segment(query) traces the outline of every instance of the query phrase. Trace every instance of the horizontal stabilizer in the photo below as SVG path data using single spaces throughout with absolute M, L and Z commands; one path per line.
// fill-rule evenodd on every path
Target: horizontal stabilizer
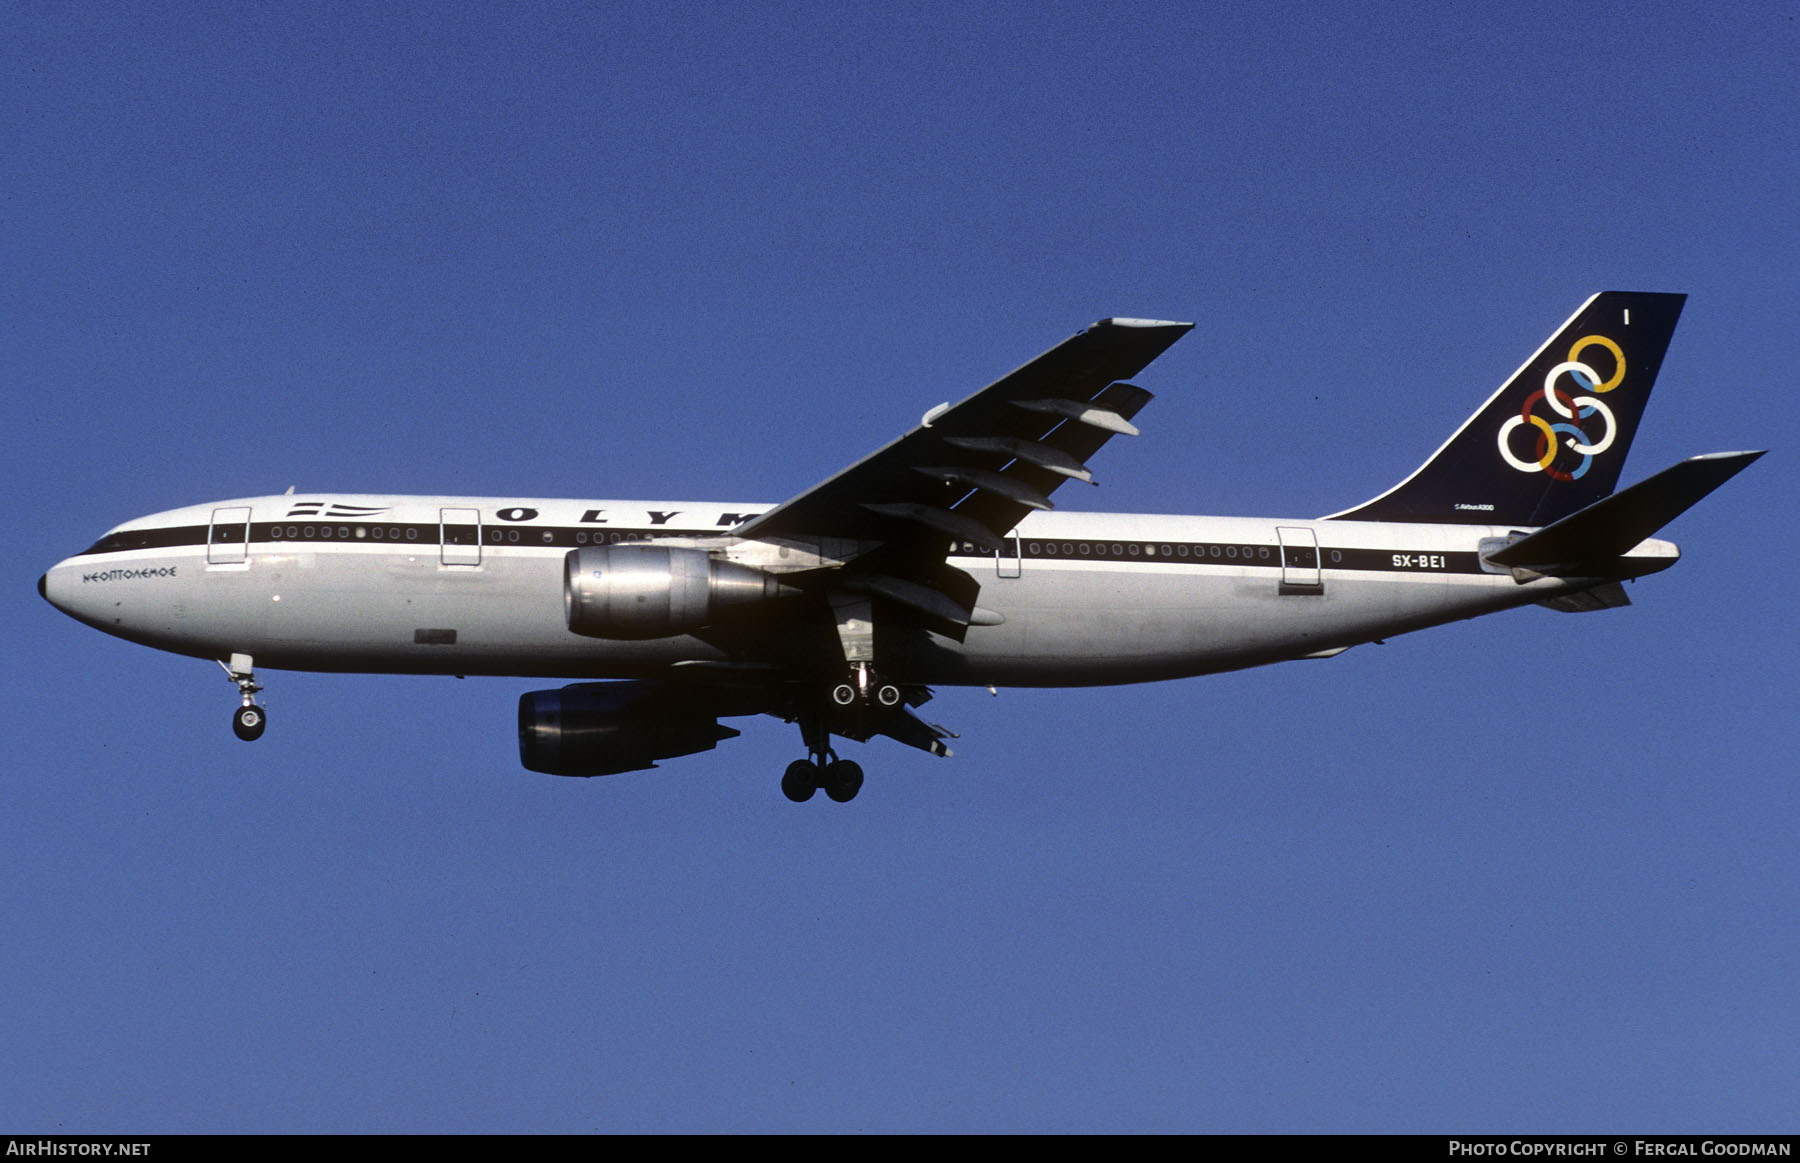
M 1491 564 L 1552 576 L 1608 576 L 1611 572 L 1604 564 L 1621 557 L 1764 454 L 1760 451 L 1706 454 L 1685 460 L 1628 488 L 1604 498 L 1484 557 Z

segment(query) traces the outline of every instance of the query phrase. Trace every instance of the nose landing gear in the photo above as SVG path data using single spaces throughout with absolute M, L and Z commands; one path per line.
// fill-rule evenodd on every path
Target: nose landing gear
M 239 689 L 241 704 L 234 713 L 232 725 L 234 733 L 240 740 L 253 741 L 263 735 L 267 722 L 266 709 L 256 701 L 256 696 L 264 688 L 255 680 L 252 657 L 244 654 L 232 654 L 229 662 L 219 662 L 229 678 Z

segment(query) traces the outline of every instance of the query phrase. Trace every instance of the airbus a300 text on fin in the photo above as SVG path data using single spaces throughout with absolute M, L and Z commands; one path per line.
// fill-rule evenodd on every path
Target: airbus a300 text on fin
M 1364 642 L 1529 604 L 1577 614 L 1628 604 L 1622 583 L 1673 566 L 1679 551 L 1655 533 L 1762 453 L 1697 455 L 1617 492 L 1621 469 L 1686 298 L 1676 294 L 1606 292 L 1589 299 L 1418 470 L 1372 501 L 1318 519 L 1092 514 L 1057 509 L 1113 437 L 1130 435 L 1151 394 L 1130 382 L 1193 325 L 1122 317 L 1101 320 L 829 478 L 779 504 L 293 493 L 213 502 L 130 520 L 42 575 L 39 593 L 68 615 L 122 639 L 219 663 L 238 692 L 233 728 L 243 740 L 259 738 L 268 721 L 258 674 L 271 670 L 550 677 L 569 684 L 521 695 L 518 718 L 521 760 L 529 770 L 567 776 L 614 775 L 712 748 L 739 732 L 720 720 L 766 714 L 798 725 L 806 752 L 780 779 L 789 798 L 853 799 L 864 781 L 860 765 L 837 756 L 834 740 L 885 737 L 946 757 L 952 732 L 917 713 L 941 686 L 1076 686 L 1157 681 L 1337 654 Z

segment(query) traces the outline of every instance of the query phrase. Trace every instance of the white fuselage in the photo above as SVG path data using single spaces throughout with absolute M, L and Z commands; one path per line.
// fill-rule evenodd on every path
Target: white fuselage
M 852 557 L 867 546 L 826 540 L 746 541 L 733 528 L 766 505 L 352 495 L 285 495 L 226 501 L 156 514 L 120 525 L 91 549 L 55 565 L 41 581 L 45 598 L 74 617 L 124 639 L 200 658 L 252 655 L 258 667 L 328 671 L 620 678 L 665 676 L 677 664 L 771 663 L 805 670 L 835 657 L 830 628 L 726 640 L 704 632 L 643 641 L 600 639 L 573 634 L 565 621 L 563 559 L 581 545 L 639 541 L 696 546 L 775 574 L 811 570 Z M 1482 542 L 1518 531 L 1487 526 L 1046 512 L 1024 519 L 1001 554 L 958 545 L 948 560 L 981 583 L 976 621 L 961 643 L 921 630 L 878 640 L 885 670 L 917 683 L 1052 686 L 1139 682 L 1208 673 L 1331 652 L 1377 638 L 1550 598 L 1594 584 L 1577 579 L 1518 579 L 1479 560 Z M 1631 554 L 1641 574 L 1667 567 L 1679 554 L 1668 542 L 1646 541 Z

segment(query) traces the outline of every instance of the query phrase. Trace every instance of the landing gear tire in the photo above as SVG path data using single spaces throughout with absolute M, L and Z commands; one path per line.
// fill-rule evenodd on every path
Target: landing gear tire
M 832 700 L 838 707 L 848 707 L 855 703 L 858 697 L 857 689 L 849 683 L 843 683 L 834 687 L 831 693 Z
M 250 704 L 240 706 L 233 715 L 233 731 L 239 739 L 246 741 L 254 741 L 262 735 L 266 727 L 267 719 L 265 710 L 259 706 Z
M 788 766 L 781 781 L 782 792 L 793 802 L 805 802 L 813 796 L 819 785 L 819 768 L 811 762 L 803 759 L 795 761 Z
M 876 700 L 881 706 L 891 708 L 900 704 L 902 697 L 902 693 L 898 687 L 892 684 L 882 684 L 877 689 L 875 693 Z
M 864 780 L 862 769 L 854 761 L 836 761 L 826 767 L 823 774 L 824 788 L 829 798 L 836 802 L 842 803 L 851 801 L 859 792 Z

